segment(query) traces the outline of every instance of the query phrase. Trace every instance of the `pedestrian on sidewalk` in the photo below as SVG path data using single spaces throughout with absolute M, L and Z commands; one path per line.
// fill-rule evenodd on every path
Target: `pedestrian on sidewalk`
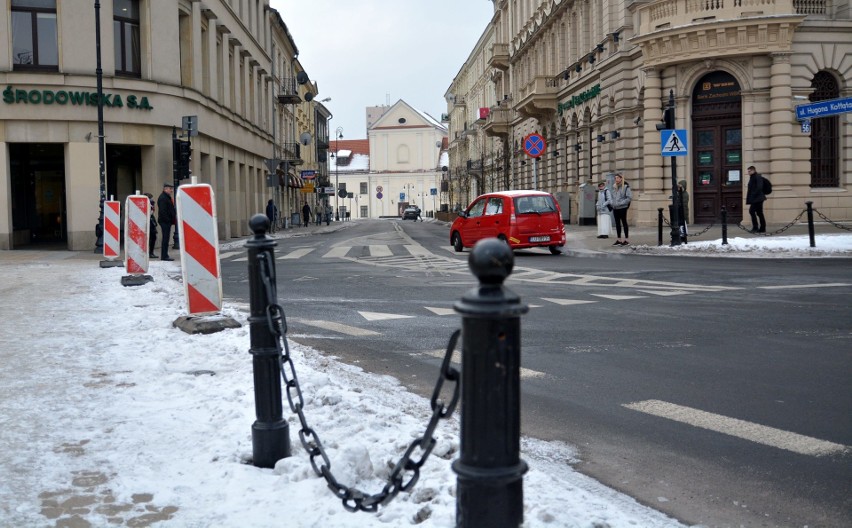
M 618 246 L 625 246 L 629 245 L 629 230 L 627 220 L 627 215 L 632 199 L 632 191 L 628 183 L 624 180 L 623 173 L 616 173 L 614 189 L 612 190 L 613 212 L 616 227 L 617 239 L 613 245 Z M 624 239 L 621 235 L 623 227 L 624 233 Z
M 598 195 L 596 205 L 598 234 L 597 238 L 602 239 L 608 238 L 612 231 L 612 213 L 613 209 L 612 200 L 609 191 L 606 187 L 606 181 L 600 181 L 598 185 Z
M 763 210 L 766 197 L 763 190 L 764 188 L 763 176 L 757 172 L 755 166 L 748 166 L 747 171 L 750 176 L 747 186 L 746 204 L 750 205 L 749 209 L 752 225 L 751 233 L 766 233 L 766 223 Z
M 266 215 L 270 223 L 270 227 L 271 231 L 274 231 L 278 215 L 278 210 L 275 204 L 273 199 L 269 199 L 266 208 Z
M 145 193 L 144 195 L 149 199 L 150 205 L 150 214 L 149 237 L 149 258 L 158 258 L 154 252 L 157 239 L 157 232 L 158 224 L 155 215 L 155 202 L 151 193 Z
M 168 255 L 168 247 L 172 226 L 176 225 L 177 215 L 175 205 L 172 198 L 174 189 L 173 184 L 166 182 L 163 186 L 163 190 L 157 201 L 158 215 L 158 220 L 161 230 L 162 238 L 160 259 L 163 261 L 172 261 L 175 260 Z
M 309 223 L 310 223 L 311 213 L 311 209 L 306 200 L 302 209 L 303 219 L 303 227 L 308 227 Z

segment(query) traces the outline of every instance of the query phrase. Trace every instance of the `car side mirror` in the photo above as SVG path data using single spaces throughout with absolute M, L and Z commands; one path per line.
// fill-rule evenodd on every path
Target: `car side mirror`
M 459 211 L 458 214 L 458 216 L 462 218 L 466 218 L 467 217 L 467 213 L 464 211 Z

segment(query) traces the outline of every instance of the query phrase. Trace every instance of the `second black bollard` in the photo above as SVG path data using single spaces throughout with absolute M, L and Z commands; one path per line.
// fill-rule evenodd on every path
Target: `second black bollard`
M 252 425 L 253 466 L 272 469 L 278 460 L 289 457 L 291 453 L 289 433 L 289 425 L 283 418 L 281 382 L 281 352 L 277 345 L 278 336 L 273 325 L 280 327 L 281 314 L 269 309 L 278 306 L 276 290 L 275 261 L 273 249 L 276 243 L 265 234 L 269 228 L 269 219 L 264 215 L 257 214 L 251 218 L 249 225 L 254 235 L 247 243 L 250 298 L 250 340 L 253 368 L 256 420 Z
M 728 245 L 727 236 L 727 211 L 725 207 L 721 207 L 721 214 L 722 236 L 722 245 Z
M 811 248 L 816 247 L 815 240 L 815 230 L 814 230 L 812 201 L 807 201 L 806 204 L 808 223 L 809 242 Z
M 513 269 L 513 252 L 505 242 L 493 238 L 479 241 L 470 253 L 469 266 L 479 280 L 479 286 L 468 291 L 453 307 L 462 315 L 462 357 L 460 457 L 452 466 L 457 476 L 457 497 L 456 526 L 466 528 L 485 526 L 490 528 L 519 527 L 523 522 L 523 476 L 529 467 L 520 457 L 520 316 L 528 311 L 528 306 L 521 303 L 520 298 L 502 285 Z

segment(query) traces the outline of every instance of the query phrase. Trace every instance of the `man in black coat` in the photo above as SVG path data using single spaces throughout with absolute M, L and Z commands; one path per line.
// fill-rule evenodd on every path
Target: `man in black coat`
M 766 222 L 763 209 L 766 197 L 763 191 L 763 177 L 756 170 L 754 166 L 748 166 L 747 171 L 750 176 L 747 186 L 746 204 L 750 205 L 749 210 L 752 223 L 752 233 L 766 233 Z
M 158 214 L 158 220 L 161 230 L 162 235 L 161 252 L 161 260 L 166 261 L 173 261 L 174 259 L 169 257 L 168 252 L 169 243 L 172 226 L 177 224 L 177 214 L 173 199 L 173 184 L 166 182 L 163 187 L 163 191 L 157 200 Z

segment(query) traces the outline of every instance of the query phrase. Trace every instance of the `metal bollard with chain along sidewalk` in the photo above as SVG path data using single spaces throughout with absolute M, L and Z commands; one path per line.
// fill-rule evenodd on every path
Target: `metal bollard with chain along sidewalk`
M 479 280 L 479 286 L 468 291 L 454 307 L 462 316 L 462 364 L 461 447 L 460 458 L 452 464 L 457 476 L 457 527 L 468 528 L 478 526 L 501 527 L 519 527 L 523 522 L 523 476 L 529 467 L 520 457 L 520 316 L 530 309 L 518 296 L 503 285 L 513 268 L 513 252 L 507 244 L 497 239 L 485 239 L 475 245 L 469 257 L 469 267 Z
M 449 365 L 461 330 L 451 334 L 431 401 L 432 414 L 422 436 L 414 439 L 395 465 L 381 491 L 369 494 L 338 481 L 333 474 L 330 460 L 317 432 L 308 424 L 304 400 L 286 337 L 286 318 L 277 300 L 275 285 L 274 242 L 264 235 L 269 222 L 265 215 L 257 215 L 249 222 L 256 237 L 248 242 L 251 303 L 251 352 L 254 358 L 257 421 L 252 426 L 255 467 L 273 467 L 276 461 L 290 455 L 287 423 L 281 419 L 281 379 L 284 385 L 291 410 L 300 420 L 299 438 L 309 457 L 314 472 L 325 481 L 347 511 L 376 512 L 380 506 L 388 504 L 398 493 L 411 491 L 419 479 L 420 471 L 436 444 L 434 434 L 439 421 L 450 417 L 464 391 L 459 459 L 452 466 L 458 477 L 456 527 L 488 526 L 494 528 L 516 528 L 523 523 L 523 476 L 529 468 L 520 458 L 520 316 L 529 310 L 517 296 L 502 285 L 513 268 L 513 253 L 505 243 L 492 239 L 478 243 L 470 254 L 469 265 L 481 284 L 465 294 L 454 307 L 462 316 L 464 381 L 460 383 L 460 373 Z M 451 386 L 449 404 L 441 398 L 446 381 Z
M 264 215 L 257 214 L 251 218 L 249 224 L 255 236 L 247 242 L 250 297 L 250 339 L 254 379 L 256 420 L 252 425 L 253 466 L 272 469 L 278 460 L 290 456 L 289 424 L 283 418 L 281 380 L 281 354 L 278 341 L 284 323 L 282 311 L 277 299 L 273 248 L 278 244 L 264 234 L 269 230 L 269 219 Z

